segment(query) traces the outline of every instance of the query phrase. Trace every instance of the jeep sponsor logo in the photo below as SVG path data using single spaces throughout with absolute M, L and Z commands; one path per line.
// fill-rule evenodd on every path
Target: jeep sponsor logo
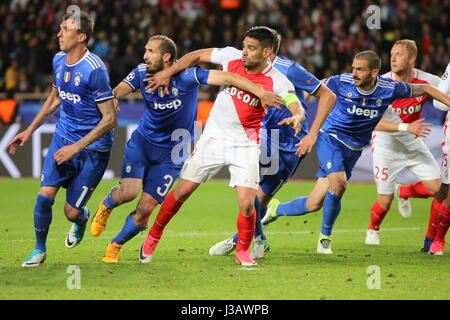
M 69 92 L 66 92 L 62 90 L 58 87 L 58 89 L 59 97 L 63 100 L 68 100 L 74 103 L 75 104 L 81 101 L 81 99 L 80 95 L 76 94 L 73 94 Z
M 353 105 L 352 109 L 348 108 L 347 107 L 347 112 L 351 114 L 360 115 L 367 117 L 368 117 L 371 119 L 377 117 L 379 113 L 379 111 L 374 109 L 367 109 L 358 107 L 355 105 Z
M 240 100 L 241 100 L 245 103 L 251 105 L 249 106 L 257 107 L 259 103 L 260 100 L 258 98 L 254 97 L 246 92 L 236 88 L 237 87 L 227 87 L 225 91 L 227 93 L 231 95 L 231 96 L 235 96 Z
M 161 110 L 168 109 L 172 109 L 172 108 L 176 110 L 177 109 L 181 106 L 182 103 L 180 99 L 177 99 L 166 103 L 162 103 L 154 102 L 153 107 L 156 111 L 157 109 Z

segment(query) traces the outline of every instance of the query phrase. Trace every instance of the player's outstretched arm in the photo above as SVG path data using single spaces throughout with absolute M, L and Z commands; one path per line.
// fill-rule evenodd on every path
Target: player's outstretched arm
M 271 106 L 276 108 L 280 110 L 282 109 L 279 105 L 285 104 L 284 103 L 283 99 L 278 95 L 272 92 L 264 90 L 262 87 L 247 79 L 237 74 L 216 70 L 209 70 L 208 81 L 207 80 L 208 85 L 216 85 L 233 86 L 249 92 L 259 97 L 264 108 Z
M 152 92 L 159 87 L 164 87 L 167 94 L 171 78 L 176 74 L 185 69 L 194 66 L 198 63 L 202 62 L 206 63 L 211 62 L 211 55 L 215 48 L 208 48 L 206 49 L 202 49 L 191 52 L 185 55 L 178 60 L 169 67 L 152 75 L 145 79 L 144 78 L 144 82 L 149 82 L 145 89 Z
M 428 84 L 411 84 L 412 90 L 412 97 L 417 97 L 425 95 L 427 95 L 434 99 L 439 101 L 448 107 L 450 112 L 450 97 L 449 97 L 444 93 L 433 86 Z
M 311 152 L 312 148 L 316 141 L 320 129 L 327 118 L 333 107 L 336 101 L 336 97 L 334 93 L 323 83 L 313 95 L 319 99 L 317 111 L 316 116 L 311 126 L 308 134 L 296 145 L 298 148 L 296 152 L 298 156 Z
M 113 100 L 115 99 L 111 99 L 98 103 L 97 105 L 102 115 L 100 122 L 85 136 L 72 145 L 67 145 L 61 148 L 54 154 L 54 158 L 58 165 L 64 162 L 69 160 L 73 157 L 84 148 L 91 144 L 112 129 L 117 126 L 117 118 L 115 106 Z
M 58 93 L 56 88 L 52 86 L 51 91 L 49 95 L 42 106 L 41 109 L 27 129 L 23 131 L 18 134 L 8 143 L 7 148 L 9 149 L 9 153 L 13 155 L 16 153 L 17 147 L 22 146 L 28 141 L 35 130 L 48 120 L 59 107 L 61 102 L 58 96 Z
M 375 129 L 375 130 L 379 131 L 394 132 L 408 132 L 415 135 L 417 137 L 426 137 L 431 131 L 430 126 L 431 128 L 432 124 L 423 122 L 426 118 L 422 118 L 409 123 L 401 123 L 393 122 L 383 119 L 380 120 Z
M 119 112 L 120 110 L 119 104 L 118 100 L 119 100 L 125 97 L 132 92 L 133 92 L 133 90 L 130 85 L 122 81 L 113 89 L 113 94 L 115 98 L 114 100 L 113 98 L 113 103 L 115 107 L 116 112 Z
M 123 81 L 119 83 L 113 90 L 114 97 L 119 100 L 125 97 L 129 94 L 133 92 L 133 90 L 130 85 Z
M 301 124 L 306 118 L 306 114 L 304 109 L 301 104 L 296 95 L 292 93 L 288 93 L 282 97 L 285 105 L 289 110 L 292 114 L 292 116 L 284 119 L 277 124 L 280 125 L 287 125 L 294 129 L 296 136 L 301 130 Z

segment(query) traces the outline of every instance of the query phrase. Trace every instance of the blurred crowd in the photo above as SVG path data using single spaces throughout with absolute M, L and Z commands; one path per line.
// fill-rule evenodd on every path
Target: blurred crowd
M 450 44 L 450 0 L 374 1 L 326 0 L 322 1 L 304 0 L 147 0 L 85 0 L 73 1 L 49 0 L 8 0 L 0 2 L 0 91 L 14 92 L 43 92 L 48 90 L 52 79 L 51 61 L 54 54 L 59 51 L 56 35 L 59 29 L 60 20 L 70 4 L 76 5 L 93 16 L 95 23 L 94 35 L 89 44 L 90 50 L 101 57 L 107 65 L 111 79 L 111 87 L 117 85 L 142 59 L 145 44 L 150 35 L 163 34 L 173 38 L 178 47 L 179 56 L 200 48 L 230 46 L 241 47 L 242 37 L 246 30 L 253 25 L 266 25 L 274 28 L 282 34 L 283 38 L 279 54 L 296 60 L 319 78 L 344 72 L 351 72 L 351 61 L 354 54 L 362 50 L 372 49 L 380 54 L 383 64 L 382 72 L 388 71 L 390 49 L 394 41 L 403 38 L 414 39 L 419 47 L 419 55 L 416 67 L 440 76 L 449 62 Z M 376 4 L 380 10 L 380 29 L 367 28 L 368 6 Z

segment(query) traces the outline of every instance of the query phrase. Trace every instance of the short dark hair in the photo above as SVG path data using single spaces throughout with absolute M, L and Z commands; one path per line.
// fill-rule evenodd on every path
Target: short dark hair
M 177 55 L 177 48 L 175 42 L 170 38 L 164 35 L 155 35 L 150 38 L 149 41 L 158 40 L 162 41 L 161 42 L 160 47 L 161 54 L 163 54 L 167 53 L 171 54 L 171 58 L 170 61 L 172 62 L 176 59 Z
M 368 61 L 368 66 L 370 70 L 377 69 L 381 69 L 381 60 L 377 53 L 374 51 L 370 50 L 366 50 L 366 51 L 359 52 L 359 53 L 355 55 L 354 59 L 362 59 Z
M 271 48 L 275 50 L 275 45 L 277 37 L 273 29 L 270 28 L 265 26 L 255 26 L 251 28 L 246 32 L 245 37 L 250 37 L 255 39 L 258 40 L 263 48 Z
M 280 48 L 281 42 L 281 34 L 280 34 L 274 29 L 267 27 L 274 35 L 273 50 L 274 54 L 277 55 Z
M 78 33 L 83 33 L 87 36 L 86 37 L 85 43 L 87 44 L 91 37 L 93 32 L 94 24 L 93 20 L 89 14 L 83 11 L 79 11 L 79 18 L 78 16 L 78 12 L 67 13 L 63 16 L 62 21 L 70 20 L 72 19 L 80 23 L 76 27 L 78 31 Z

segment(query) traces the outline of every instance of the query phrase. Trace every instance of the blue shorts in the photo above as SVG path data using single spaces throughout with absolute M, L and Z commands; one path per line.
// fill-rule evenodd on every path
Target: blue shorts
M 54 135 L 43 165 L 41 181 L 41 186 L 60 186 L 67 189 L 66 196 L 66 202 L 75 208 L 81 210 L 85 205 L 101 180 L 106 169 L 110 155 L 110 151 L 105 152 L 101 152 L 85 149 L 81 151 L 70 160 L 58 165 L 53 157 L 54 153 L 64 146 L 73 144 L 74 143 L 56 134 Z
M 279 168 L 276 174 L 270 175 L 262 175 L 260 182 L 260 186 L 263 192 L 268 196 L 273 197 L 276 192 L 294 175 L 299 165 L 305 156 L 298 157 L 294 152 L 290 152 L 279 150 L 278 156 L 279 164 Z M 260 164 L 262 171 L 264 170 L 264 165 Z
M 334 172 L 345 172 L 346 174 L 347 180 L 350 179 L 353 168 L 361 155 L 362 151 L 358 151 L 352 150 L 336 139 L 327 133 L 320 131 L 317 139 L 316 148 L 320 168 L 316 175 L 317 178 L 323 178 Z
M 149 194 L 161 204 L 179 175 L 184 162 L 176 164 L 172 161 L 172 147 L 162 147 L 152 144 L 139 133 L 136 129 L 127 143 L 125 151 L 121 174 L 121 178 L 135 178 L 143 180 L 143 191 Z

